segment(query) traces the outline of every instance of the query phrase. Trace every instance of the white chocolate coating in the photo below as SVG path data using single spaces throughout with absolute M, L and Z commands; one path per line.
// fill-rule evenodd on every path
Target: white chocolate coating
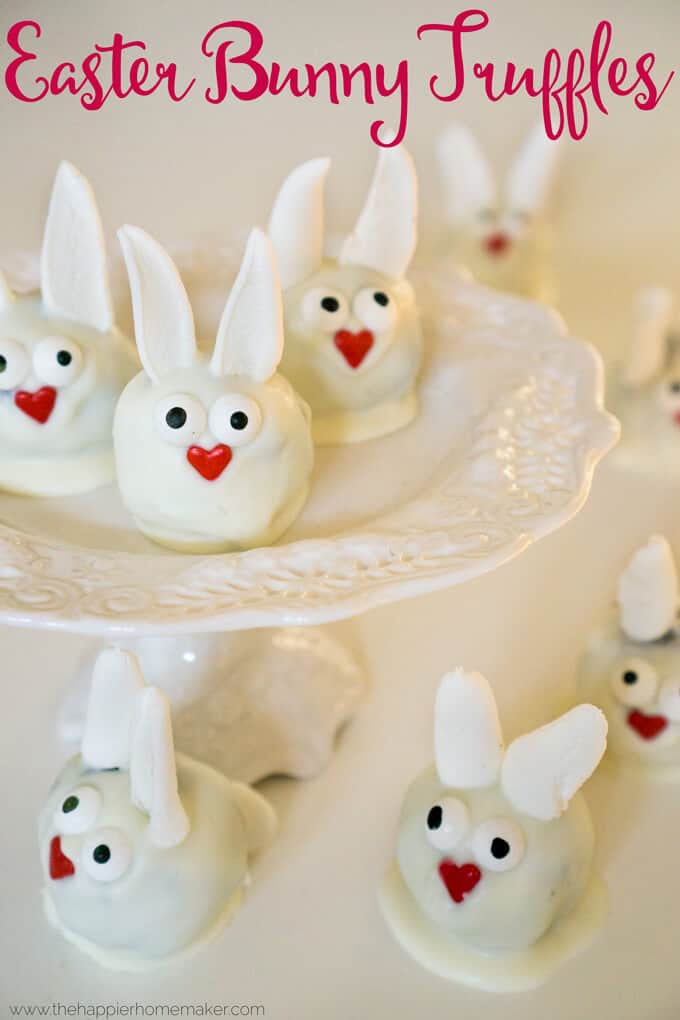
M 460 939 L 470 949 L 486 953 L 499 953 L 528 949 L 571 910 L 581 897 L 590 879 L 594 838 L 589 814 L 582 796 L 576 796 L 563 816 L 546 823 L 518 814 L 498 787 L 472 791 L 464 791 L 443 787 L 434 769 L 429 767 L 415 782 L 407 793 L 400 820 L 396 856 L 403 879 L 419 906 L 443 934 Z M 525 852 L 517 866 L 505 872 L 494 872 L 485 867 L 472 846 L 476 831 L 482 823 L 492 819 L 513 819 L 524 834 Z M 469 826 L 461 839 L 449 851 L 439 851 L 427 839 L 427 818 L 429 810 L 446 796 L 463 800 L 469 815 Z M 452 859 L 459 867 L 469 862 L 477 865 L 482 873 L 478 885 L 458 903 L 452 900 L 437 870 L 442 859 Z
M 115 328 L 109 291 L 104 239 L 94 196 L 88 183 L 71 164 L 61 163 L 56 176 L 47 217 L 41 257 L 41 295 L 15 296 L 0 275 L 0 489 L 31 495 L 54 496 L 84 492 L 112 481 L 115 475 L 112 442 L 113 411 L 120 392 L 139 367 L 132 346 Z
M 456 670 L 442 678 L 435 706 L 435 766 L 426 769 L 409 788 L 400 817 L 395 864 L 382 884 L 381 903 L 387 920 L 401 944 L 425 966 L 451 979 L 493 989 L 528 987 L 545 979 L 551 970 L 587 942 L 603 919 L 603 897 L 592 875 L 594 837 L 589 812 L 579 790 L 604 753 L 606 726 L 603 714 L 591 705 L 581 705 L 550 723 L 513 741 L 504 752 L 493 692 L 480 674 Z M 471 738 L 459 739 L 469 726 Z
M 112 443 L 113 414 L 120 392 L 137 369 L 132 345 L 116 331 L 101 335 L 93 329 L 47 318 L 39 296 L 17 298 L 0 312 L 0 351 L 5 337 L 18 342 L 27 354 L 31 367 L 17 388 L 0 392 L 0 434 L 3 450 L 0 456 L 0 487 L 10 491 L 42 496 L 53 496 L 85 491 L 110 482 L 115 476 Z M 18 391 L 35 393 L 47 384 L 36 369 L 34 356 L 37 346 L 47 337 L 61 338 L 77 345 L 83 356 L 82 368 L 74 380 L 56 389 L 54 406 L 47 420 L 41 423 L 19 408 L 14 401 Z
M 283 376 L 277 374 L 265 383 L 257 384 L 245 378 L 212 376 L 205 361 L 199 361 L 191 368 L 174 372 L 155 385 L 141 372 L 124 391 L 115 414 L 114 435 L 118 481 L 123 500 L 143 533 L 163 545 L 189 552 L 216 552 L 271 544 L 286 530 L 305 502 L 313 461 L 308 410 Z M 187 446 L 174 446 L 159 439 L 155 424 L 155 409 L 162 400 L 174 394 L 194 396 L 208 412 L 218 399 L 227 394 L 245 395 L 255 400 L 262 411 L 262 428 L 250 444 L 234 449 L 228 466 L 218 479 L 206 480 L 187 461 Z M 207 427 L 197 444 L 211 451 L 219 442 Z
M 114 442 L 119 485 L 123 500 L 143 533 L 159 543 L 185 552 L 219 552 L 271 544 L 289 527 L 306 501 L 313 460 L 309 408 L 277 370 L 283 347 L 281 298 L 271 246 L 263 233 L 252 231 L 241 268 L 226 304 L 210 360 L 198 352 L 191 308 L 175 266 L 162 248 L 139 228 L 125 227 L 120 232 L 132 290 L 136 338 L 144 369 L 123 392 L 114 417 Z
M 511 162 L 502 181 L 497 180 L 485 155 L 471 132 L 462 125 L 454 124 L 445 131 L 438 142 L 438 155 L 447 225 L 444 249 L 469 270 L 479 283 L 545 301 L 553 298 L 552 265 L 552 236 L 545 218 L 545 204 L 554 173 L 559 146 L 547 138 L 543 125 L 539 122 L 530 132 Z
M 605 627 L 592 635 L 579 667 L 578 684 L 579 696 L 587 697 L 605 713 L 609 727 L 608 751 L 616 759 L 634 764 L 662 777 L 680 780 L 680 640 L 676 632 L 654 642 L 638 643 L 629 640 L 621 630 L 617 620 L 611 620 Z M 629 671 L 637 676 L 635 683 L 626 683 L 623 678 Z
M 341 245 L 337 259 L 324 258 L 323 190 L 330 160 L 316 159 L 300 165 L 285 179 L 273 207 L 269 227 L 284 285 L 284 313 L 286 344 L 282 369 L 312 408 L 314 440 L 320 444 L 352 443 L 373 438 L 395 431 L 409 423 L 417 413 L 416 382 L 422 359 L 422 334 L 414 293 L 405 276 L 417 243 L 417 180 L 411 157 L 400 147 L 381 151 L 364 206 L 353 229 Z
M 415 384 L 421 366 L 423 339 L 413 289 L 408 281 L 391 279 L 373 269 L 341 265 L 328 259 L 311 277 L 284 292 L 284 304 L 286 343 L 281 370 L 311 405 L 313 434 L 316 442 L 326 444 L 361 441 L 389 433 L 409 423 L 418 411 Z M 372 329 L 355 309 L 358 295 L 367 291 L 386 295 L 395 310 L 384 329 Z M 330 320 L 327 328 L 320 329 L 308 312 L 309 295 L 318 295 L 319 303 L 326 291 L 341 302 L 336 326 Z M 341 330 L 358 337 L 364 335 L 369 348 L 359 364 L 353 367 L 335 343 Z
M 51 791 L 40 817 L 40 837 L 48 915 L 69 939 L 103 965 L 124 970 L 147 969 L 194 950 L 219 931 L 232 914 L 247 876 L 249 850 L 255 849 L 248 834 L 259 828 L 271 838 L 274 823 L 272 810 L 256 793 L 226 779 L 210 768 L 178 754 L 178 788 L 190 825 L 189 834 L 180 844 L 168 849 L 150 843 L 147 816 L 130 802 L 130 774 L 124 771 L 97 771 L 87 769 L 79 755 L 67 763 Z M 125 874 L 112 881 L 98 881 L 90 875 L 84 862 L 86 847 L 111 837 L 111 830 L 123 833 L 133 852 Z M 94 821 L 83 833 L 67 834 L 55 822 L 55 813 L 73 791 L 83 787 L 94 788 L 102 799 Z M 50 877 L 50 843 L 58 835 L 62 852 L 74 865 L 74 873 L 57 879 Z

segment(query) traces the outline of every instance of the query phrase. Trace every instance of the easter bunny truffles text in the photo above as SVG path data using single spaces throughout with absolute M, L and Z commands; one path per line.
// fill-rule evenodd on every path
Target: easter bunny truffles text
M 423 23 L 413 29 L 414 40 L 430 46 L 433 63 L 429 83 L 412 81 L 408 59 L 401 59 L 393 68 L 361 61 L 354 65 L 328 60 L 318 65 L 307 62 L 287 67 L 268 55 L 263 33 L 255 23 L 242 20 L 225 21 L 206 29 L 197 43 L 196 67 L 180 69 L 173 60 L 151 60 L 146 42 L 115 33 L 111 43 L 94 45 L 92 52 L 78 58 L 68 53 L 58 64 L 46 67 L 40 53 L 41 25 L 28 19 L 11 24 L 5 39 L 12 57 L 4 69 L 4 87 L 19 102 L 36 103 L 50 96 L 71 95 L 89 111 L 99 110 L 112 97 L 119 99 L 164 92 L 171 102 L 183 102 L 199 92 L 205 102 L 218 106 L 229 101 L 253 101 L 267 95 L 287 94 L 297 98 L 307 97 L 335 105 L 358 96 L 368 106 L 386 103 L 370 126 L 370 137 L 377 145 L 389 147 L 403 142 L 407 132 L 410 94 L 418 86 L 429 89 L 430 95 L 439 102 L 454 103 L 471 81 L 480 84 L 488 101 L 497 102 L 522 92 L 538 102 L 547 134 L 554 139 L 565 133 L 576 139 L 585 136 L 593 109 L 606 116 L 612 97 L 632 101 L 639 110 L 653 110 L 662 99 L 675 72 L 656 82 L 654 53 L 646 52 L 632 62 L 613 54 L 613 25 L 603 20 L 595 27 L 590 45 L 561 54 L 554 46 L 547 51 L 541 66 L 520 68 L 510 58 L 504 65 L 474 60 L 474 35 L 488 28 L 491 20 L 485 10 L 474 8 L 461 10 L 450 23 Z M 396 132 L 387 130 L 386 123 L 396 125 Z

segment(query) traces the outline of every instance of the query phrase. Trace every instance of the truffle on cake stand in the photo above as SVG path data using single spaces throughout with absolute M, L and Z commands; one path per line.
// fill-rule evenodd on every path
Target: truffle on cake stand
M 424 262 L 413 276 L 427 344 L 416 419 L 401 431 L 360 445 L 318 449 L 310 500 L 299 518 L 277 545 L 235 553 L 191 556 L 159 549 L 137 532 L 114 487 L 75 498 L 37 500 L 0 494 L 0 621 L 11 625 L 77 632 L 138 652 L 149 681 L 169 692 L 178 746 L 238 778 L 253 781 L 275 772 L 309 776 L 325 764 L 335 731 L 355 710 L 363 689 L 362 673 L 347 650 L 328 634 L 308 627 L 348 618 L 377 606 L 462 583 L 499 566 L 569 520 L 586 501 L 595 465 L 617 440 L 618 424 L 603 408 L 603 379 L 600 358 L 590 347 L 568 336 L 559 317 L 532 302 L 484 289 L 440 265 Z M 235 265 L 229 251 L 185 247 L 178 262 L 199 320 L 218 304 L 214 289 L 224 296 Z M 62 736 L 78 739 L 86 687 L 79 679 L 59 716 Z

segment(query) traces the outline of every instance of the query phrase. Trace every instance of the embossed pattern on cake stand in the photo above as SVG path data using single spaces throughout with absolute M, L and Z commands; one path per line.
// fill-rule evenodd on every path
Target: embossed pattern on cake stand
M 155 646 L 163 667 L 150 680 L 164 686 L 160 673 L 171 674 L 172 644 L 158 639 L 204 634 L 207 640 L 198 660 L 210 653 L 223 670 L 213 682 L 221 686 L 241 653 L 229 632 L 268 627 L 295 627 L 343 619 L 383 604 L 467 581 L 520 554 L 532 542 L 565 524 L 586 501 L 595 465 L 617 440 L 618 424 L 604 409 L 601 360 L 590 347 L 568 336 L 559 317 L 538 305 L 472 284 L 447 263 L 422 261 L 413 274 L 429 349 L 420 386 L 420 414 L 412 424 L 394 435 L 354 446 L 319 450 L 310 501 L 291 531 L 276 546 L 213 556 L 185 556 L 160 550 L 136 533 L 113 487 L 80 498 L 40 501 L 0 495 L 0 621 L 8 624 L 75 631 L 128 644 L 146 638 L 149 656 Z M 235 271 L 229 249 L 183 247 L 176 255 L 200 323 L 207 326 Z M 309 649 L 308 675 L 329 686 L 323 725 L 316 707 L 307 724 L 320 727 L 320 747 L 354 707 L 361 684 L 356 671 L 318 670 L 320 649 Z M 239 775 L 259 774 L 264 768 L 255 757 L 235 767 Z M 23 259 L 24 287 L 30 286 L 30 260 Z M 265 633 L 265 657 L 278 640 Z M 288 771 L 289 761 L 268 765 L 274 771 Z M 262 680 L 254 657 L 251 684 Z M 0 260 L 13 276 L 11 257 Z M 211 704 L 208 690 L 198 700 Z

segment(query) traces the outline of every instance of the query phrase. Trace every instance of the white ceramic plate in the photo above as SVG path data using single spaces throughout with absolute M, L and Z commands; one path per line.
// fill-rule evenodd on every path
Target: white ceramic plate
M 190 632 L 239 629 L 278 624 L 314 624 L 350 616 L 389 601 L 459 583 L 498 566 L 571 518 L 585 502 L 595 465 L 616 441 L 618 425 L 603 409 L 601 361 L 592 349 L 568 336 L 558 316 L 540 306 L 473 285 L 442 263 L 419 268 L 416 283 L 426 329 L 428 351 L 420 388 L 421 410 L 414 424 L 391 436 L 359 445 L 319 450 L 310 501 L 299 520 L 278 545 L 236 554 L 189 556 L 160 550 L 136 532 L 114 486 L 83 497 L 47 501 L 0 495 L 0 620 L 17 625 L 46 626 L 99 634 Z M 202 324 L 219 314 L 234 263 L 227 255 L 186 254 L 179 260 Z

